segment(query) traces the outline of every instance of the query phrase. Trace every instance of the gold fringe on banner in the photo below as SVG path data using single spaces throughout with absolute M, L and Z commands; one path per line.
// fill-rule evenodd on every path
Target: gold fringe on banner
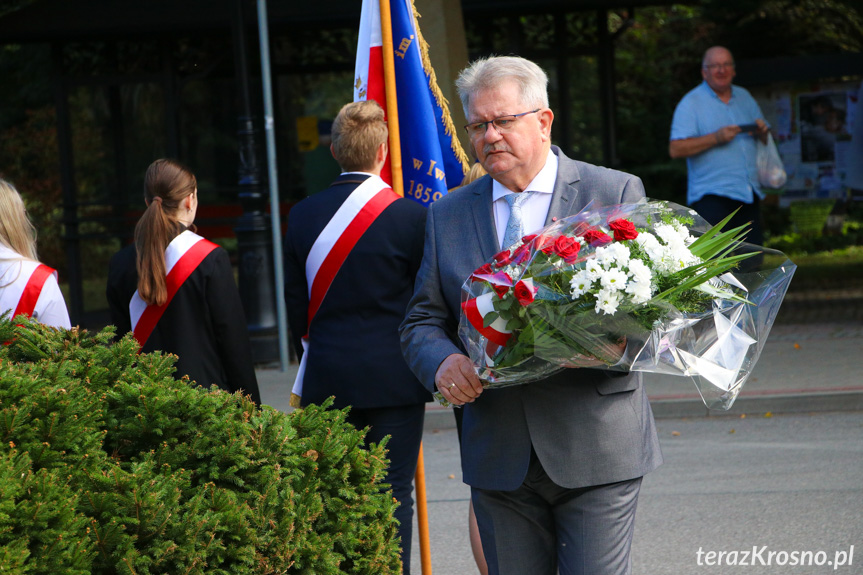
M 449 103 L 441 91 L 436 78 L 435 72 L 432 66 L 428 52 L 428 46 L 421 33 L 418 20 L 422 17 L 417 10 L 413 0 L 410 1 L 413 11 L 415 28 L 424 71 L 429 80 L 429 87 L 437 103 L 441 107 L 446 135 L 451 136 L 452 150 L 462 166 L 463 174 L 466 174 L 470 167 L 470 160 L 462 147 L 457 135 L 448 107 Z
M 293 408 L 301 408 L 301 396 L 297 395 L 292 392 L 290 395 L 289 402 L 289 406 Z

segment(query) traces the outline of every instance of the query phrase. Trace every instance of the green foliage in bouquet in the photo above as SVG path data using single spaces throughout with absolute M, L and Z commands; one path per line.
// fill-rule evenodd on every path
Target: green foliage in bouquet
M 158 573 L 221 574 L 398 574 L 400 567 L 394 500 L 383 481 L 387 464 L 384 443 L 362 448 L 364 433 L 345 423 L 345 411 L 329 409 L 331 402 L 285 414 L 236 394 L 199 388 L 173 378 L 175 357 L 158 353 L 137 355 L 138 345 L 130 335 L 112 345 L 113 327 L 94 335 L 81 330 L 56 330 L 20 317 L 0 322 L 0 380 L 0 572 L 38 574 L 154 574 Z

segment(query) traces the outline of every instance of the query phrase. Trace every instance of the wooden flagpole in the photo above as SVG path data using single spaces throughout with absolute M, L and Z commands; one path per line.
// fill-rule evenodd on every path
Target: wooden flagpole
M 389 152 L 393 190 L 400 196 L 404 197 L 397 99 L 394 54 L 390 4 L 390 0 L 379 0 L 381 20 L 382 47 L 389 141 Z M 421 443 L 419 451 L 415 480 L 417 507 L 417 519 L 421 561 L 423 575 L 432 575 L 425 480 L 423 448 Z
M 389 136 L 389 152 L 393 190 L 400 196 L 404 197 L 402 166 L 395 73 L 394 50 L 391 19 L 390 0 L 379 0 L 382 38 L 382 48 L 387 115 L 387 121 Z
M 421 442 L 415 479 L 415 483 L 417 506 L 417 513 L 418 535 L 420 547 L 421 569 L 422 575 L 431 575 L 432 571 L 430 549 L 430 541 L 428 523 L 428 516 L 426 492 L 424 465 L 423 447 Z

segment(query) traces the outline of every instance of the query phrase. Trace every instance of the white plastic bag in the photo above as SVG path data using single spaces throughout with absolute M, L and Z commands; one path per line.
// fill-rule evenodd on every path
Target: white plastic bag
M 786 183 L 787 177 L 784 167 L 776 146 L 770 133 L 767 134 L 767 143 L 765 144 L 758 140 L 757 157 L 756 157 L 758 177 L 760 184 L 764 187 L 774 189 L 779 189 Z

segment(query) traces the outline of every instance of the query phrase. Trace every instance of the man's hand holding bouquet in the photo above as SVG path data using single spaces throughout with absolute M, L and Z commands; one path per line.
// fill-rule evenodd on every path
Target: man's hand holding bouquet
M 738 264 L 759 253 L 742 243 L 745 228 L 722 230 L 730 217 L 712 228 L 691 209 L 667 202 L 647 201 L 596 208 L 589 206 L 577 215 L 558 221 L 504 250 L 478 269 L 465 281 L 459 334 L 485 388 L 528 383 L 569 367 L 588 367 L 611 370 L 656 372 L 692 377 L 707 406 L 729 409 L 756 361 L 796 266 L 789 261 L 774 269 L 737 270 Z

